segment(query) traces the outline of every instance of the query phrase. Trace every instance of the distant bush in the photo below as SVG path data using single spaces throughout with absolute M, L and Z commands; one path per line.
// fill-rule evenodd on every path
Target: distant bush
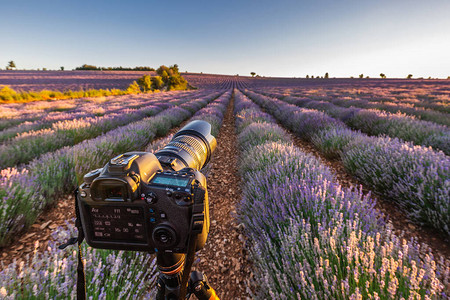
M 138 83 L 136 81 L 132 81 L 134 82 L 128 86 L 130 87 L 127 88 L 127 92 L 131 94 L 136 94 L 141 92 L 141 90 Z
M 137 83 L 139 87 L 143 92 L 147 92 L 155 90 L 182 90 L 191 89 L 187 81 L 180 75 L 178 65 L 174 65 L 169 67 L 162 65 L 155 71 L 160 76 L 145 75 L 137 80 Z

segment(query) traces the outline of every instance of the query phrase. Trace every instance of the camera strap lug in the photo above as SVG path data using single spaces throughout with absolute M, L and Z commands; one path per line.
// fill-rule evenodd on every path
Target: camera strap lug
M 58 245 L 58 249 L 64 249 L 69 246 L 72 245 L 76 244 L 78 240 L 78 237 L 73 237 L 71 238 L 65 243 L 59 246 Z

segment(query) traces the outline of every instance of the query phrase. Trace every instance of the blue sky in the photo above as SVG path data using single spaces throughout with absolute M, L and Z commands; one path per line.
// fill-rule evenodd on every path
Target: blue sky
M 308 74 L 317 76 L 329 71 L 330 77 L 347 77 L 362 74 L 377 78 L 382 71 L 389 77 L 405 77 L 410 73 L 417 77 L 434 77 L 447 78 L 450 74 L 450 0 L 418 1 L 379 0 L 375 1 L 350 0 L 286 1 L 117 1 L 90 0 L 64 1 L 0 0 L 0 68 L 4 68 L 9 60 L 14 60 L 18 68 L 34 69 L 38 68 L 57 69 L 63 65 L 67 71 L 85 63 L 100 66 L 157 66 L 177 63 L 182 71 L 247 75 L 252 71 L 265 76 L 302 77 Z

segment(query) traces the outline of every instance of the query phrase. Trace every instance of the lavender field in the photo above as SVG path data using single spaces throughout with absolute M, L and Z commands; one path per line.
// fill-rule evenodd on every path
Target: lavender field
M 253 275 L 240 281 L 247 286 L 247 297 L 254 299 L 448 299 L 450 295 L 450 258 L 445 247 L 437 249 L 422 243 L 419 229 L 416 237 L 407 239 L 401 233 L 404 228 L 396 228 L 377 207 L 376 197 L 391 204 L 415 227 L 431 229 L 441 245 L 450 243 L 450 80 L 327 79 L 259 78 L 188 73 L 183 75 L 196 90 L 27 103 L 3 104 L 0 111 L 0 248 L 2 260 L 0 275 L 0 299 L 76 299 L 76 253 L 72 247 L 61 251 L 57 246 L 76 233 L 72 218 L 67 220 L 67 226 L 56 228 L 50 240 L 37 242 L 26 251 L 14 251 L 44 213 L 60 201 L 70 201 L 66 198 L 89 170 L 101 167 L 113 156 L 128 151 L 157 151 L 170 140 L 172 131 L 188 120 L 204 119 L 212 125 L 213 135 L 219 137 L 225 126 L 233 126 L 235 144 L 232 150 L 238 154 L 237 167 L 242 193 L 234 212 L 227 217 L 235 219 L 248 255 L 245 260 Z M 155 258 L 143 253 L 92 249 L 85 244 L 83 248 L 87 272 L 87 294 L 94 299 L 153 299 L 157 271 Z M 125 88 L 143 72 L 57 71 L 0 71 L 0 83 L 18 90 L 101 88 Z M 205 169 L 210 184 L 227 185 L 225 172 L 211 176 Z M 336 172 L 342 172 L 359 183 L 349 187 L 340 182 Z M 298 139 L 316 151 L 310 153 L 298 147 Z M 231 123 L 224 123 L 224 116 L 229 109 L 233 115 Z M 220 271 L 225 280 L 231 271 L 224 267 Z M 16 259 L 11 263 L 2 263 L 11 254 Z M 328 163 L 341 166 L 338 170 L 330 168 Z M 217 282 L 213 282 L 215 290 L 222 291 Z M 216 234 L 212 220 L 211 234 Z M 215 210 L 212 219 L 221 213 Z

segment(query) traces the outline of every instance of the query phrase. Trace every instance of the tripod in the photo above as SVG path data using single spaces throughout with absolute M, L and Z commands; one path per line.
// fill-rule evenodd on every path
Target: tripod
M 207 278 L 200 272 L 196 271 L 190 272 L 194 256 L 194 254 L 192 255 L 168 253 L 157 253 L 157 263 L 160 273 L 157 282 L 157 287 L 158 291 L 156 297 L 157 300 L 182 300 L 189 299 L 193 293 L 199 300 L 220 300 L 216 294 L 213 288 L 208 285 Z M 189 274 L 189 282 L 187 282 L 187 277 Z

